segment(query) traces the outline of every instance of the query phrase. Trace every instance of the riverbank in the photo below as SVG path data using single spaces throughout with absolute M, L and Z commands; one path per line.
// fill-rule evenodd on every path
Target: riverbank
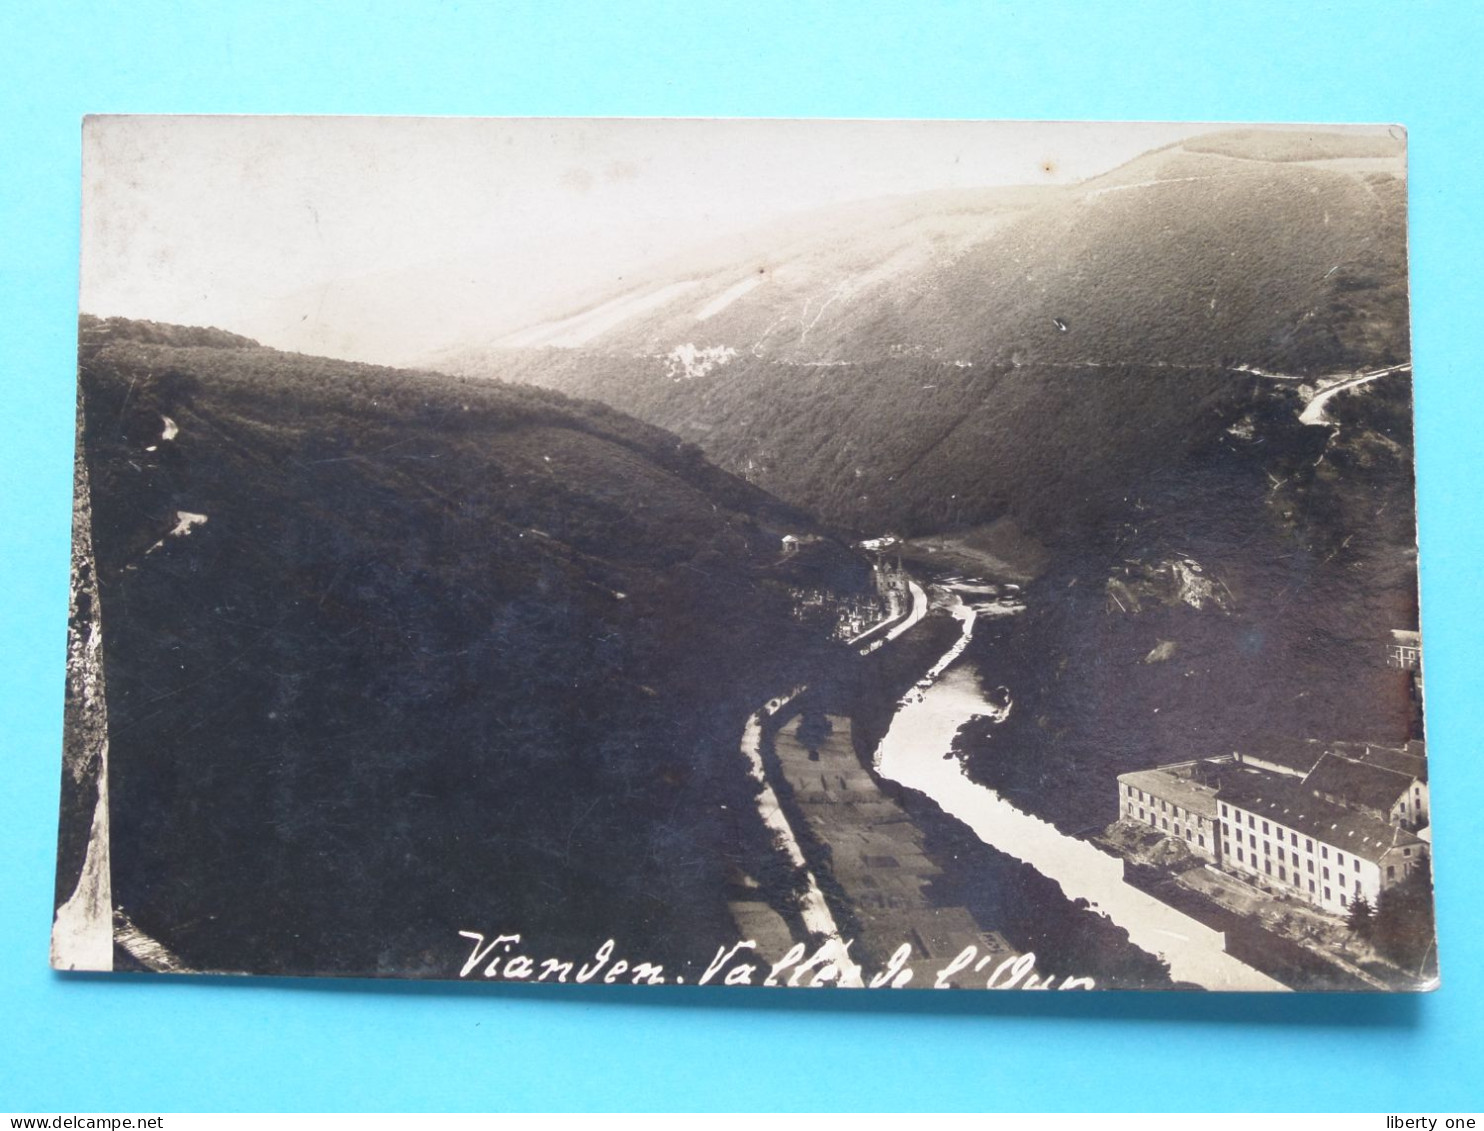
M 1003 962 L 1035 970 L 1038 980 L 1112 988 L 1174 989 L 1164 963 L 1129 942 L 1128 935 L 1082 901 L 1073 901 L 1034 868 L 981 842 L 929 799 L 871 772 L 870 760 L 901 704 L 915 701 L 960 658 L 978 614 L 949 591 L 915 584 L 912 623 L 886 647 L 862 655 L 839 677 L 774 698 L 750 719 L 742 745 L 764 790 L 757 800 L 767 825 L 780 835 L 799 885 L 783 916 L 768 912 L 756 897 L 741 899 L 732 909 L 742 937 L 757 939 L 759 954 L 773 954 L 798 941 L 824 936 L 851 941 L 853 959 L 870 969 L 883 969 L 905 944 L 918 968 L 940 971 L 969 953 L 972 961 L 946 978 L 948 984 L 984 989 Z M 800 934 L 800 908 L 811 908 L 810 925 Z
M 1067 899 L 1081 900 L 1126 932 L 1131 943 L 1168 964 L 1171 979 L 1215 990 L 1267 990 L 1283 988 L 1279 983 L 1227 954 L 1221 934 L 1124 882 L 1122 861 L 1087 841 L 1070 836 L 1049 823 L 1020 810 L 997 793 L 968 779 L 957 759 L 949 757 L 957 730 L 969 719 L 989 712 L 972 669 L 954 668 L 919 701 L 901 708 L 877 754 L 877 770 L 883 776 L 925 795 L 968 828 L 986 844 L 1027 865 L 1059 886 Z
M 853 941 L 852 958 L 871 969 L 884 969 L 902 945 L 909 945 L 912 959 L 927 959 L 939 969 L 970 947 L 979 955 L 997 954 L 997 962 L 1017 957 L 1004 939 L 984 930 L 965 907 L 940 900 L 933 889 L 943 869 L 926 851 L 926 837 L 909 815 L 880 788 L 855 755 L 851 721 L 844 715 L 824 715 L 811 705 L 788 718 L 771 734 L 767 756 L 780 800 L 834 910 L 839 927 Z
M 876 775 L 932 802 L 943 814 L 966 827 L 984 845 L 1028 868 L 1059 891 L 1060 898 L 1106 919 L 1133 947 L 1167 965 L 1169 980 L 1218 990 L 1269 990 L 1286 988 L 1279 982 L 1227 954 L 1225 936 L 1125 881 L 1121 859 L 1019 808 L 993 790 L 968 778 L 959 759 L 953 756 L 955 737 L 969 720 L 1002 721 L 1010 714 L 1005 700 L 989 701 L 982 689 L 978 671 L 964 653 L 980 621 L 992 623 L 953 594 L 950 609 L 962 633 L 930 668 L 934 675 L 928 687 L 900 702 L 873 756 Z M 1023 893 L 1018 900 L 996 901 L 1001 907 L 1028 906 Z M 1041 898 L 1044 907 L 1055 907 L 1046 891 Z

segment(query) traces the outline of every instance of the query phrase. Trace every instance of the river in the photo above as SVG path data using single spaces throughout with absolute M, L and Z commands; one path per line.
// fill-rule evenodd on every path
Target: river
M 1059 884 L 1068 899 L 1083 899 L 1126 931 L 1135 945 L 1168 961 L 1172 978 L 1213 990 L 1246 991 L 1282 990 L 1286 987 L 1225 953 L 1223 935 L 1123 881 L 1122 861 L 1090 843 L 1062 833 L 1051 824 L 1017 808 L 994 791 L 967 778 L 957 758 L 945 758 L 960 727 L 974 717 L 1003 717 L 1005 705 L 989 701 L 981 691 L 978 673 L 971 663 L 954 663 L 966 647 L 978 619 L 976 611 L 955 595 L 952 611 L 962 624 L 962 635 L 932 670 L 936 681 L 922 693 L 909 695 L 897 712 L 876 753 L 876 769 L 883 777 L 927 795 L 949 814 L 966 824 L 983 842 L 1027 864 Z M 1106 783 L 1112 811 L 1114 783 Z

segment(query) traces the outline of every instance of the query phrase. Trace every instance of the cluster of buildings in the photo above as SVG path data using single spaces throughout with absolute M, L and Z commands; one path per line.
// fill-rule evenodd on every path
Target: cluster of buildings
M 1420 740 L 1399 747 L 1357 742 L 1296 741 L 1261 751 L 1184 762 L 1119 775 L 1119 818 L 1184 842 L 1190 853 L 1277 895 L 1299 899 L 1341 916 L 1361 897 L 1374 908 L 1382 891 L 1402 881 L 1427 858 L 1429 814 L 1426 753 Z
M 808 620 L 822 616 L 834 622 L 833 637 L 842 641 L 852 641 L 882 623 L 904 615 L 911 607 L 908 579 L 898 554 L 894 560 L 888 551 L 899 543 L 895 537 L 887 536 L 881 539 L 860 543 L 861 547 L 868 550 L 871 562 L 871 589 L 856 595 L 843 597 L 831 588 L 820 586 L 796 586 L 791 589 L 795 619 Z M 781 538 L 781 561 L 786 561 L 807 547 L 824 542 L 820 536 L 787 534 Z
M 834 639 L 845 641 L 851 640 L 893 614 L 891 607 L 874 594 L 842 597 L 828 589 L 793 587 L 790 591 L 792 599 L 792 612 L 795 619 L 803 621 L 820 618 L 833 622 L 831 634 Z

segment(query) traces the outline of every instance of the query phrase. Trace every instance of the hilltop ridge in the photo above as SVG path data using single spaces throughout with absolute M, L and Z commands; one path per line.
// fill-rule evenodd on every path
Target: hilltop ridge
M 969 529 L 1005 516 L 1048 538 L 1118 503 L 1146 475 L 1217 439 L 1258 400 L 1296 397 L 1296 386 L 1332 375 L 1403 363 L 1409 357 L 1405 260 L 1405 191 L 1400 143 L 1389 137 L 1226 131 L 1157 150 L 1082 184 L 938 193 L 873 202 L 822 219 L 812 233 L 794 224 L 749 258 L 631 280 L 622 291 L 490 343 L 453 346 L 429 359 L 435 368 L 539 384 L 606 401 L 698 444 L 720 465 L 835 523 L 865 532 L 883 526 L 924 533 Z M 1256 158 L 1260 143 L 1277 148 L 1274 158 Z

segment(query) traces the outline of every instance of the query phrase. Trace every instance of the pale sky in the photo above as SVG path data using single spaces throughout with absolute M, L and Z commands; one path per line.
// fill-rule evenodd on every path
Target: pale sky
M 479 332 L 548 314 L 553 304 L 703 242 L 841 202 L 929 190 L 1082 180 L 1162 145 L 1220 127 L 1205 125 L 1063 123 L 207 117 L 92 117 L 85 125 L 81 309 L 88 313 L 217 326 L 287 349 L 393 364 Z

